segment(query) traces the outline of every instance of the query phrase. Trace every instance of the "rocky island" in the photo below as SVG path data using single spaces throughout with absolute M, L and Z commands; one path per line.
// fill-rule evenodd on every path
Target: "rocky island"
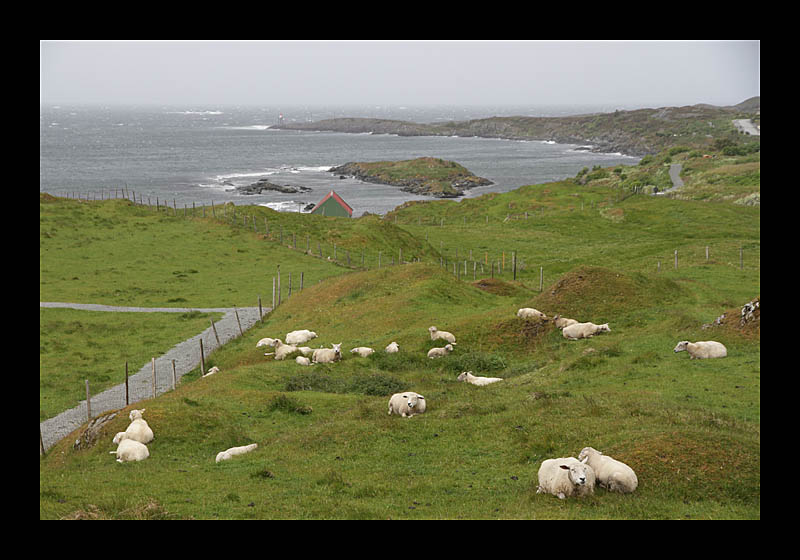
M 260 194 L 264 191 L 273 191 L 290 194 L 295 193 L 303 193 L 311 191 L 312 189 L 308 187 L 298 186 L 283 186 L 272 183 L 266 179 L 260 179 L 254 183 L 244 186 L 235 187 L 235 190 L 241 194 L 248 195 Z
M 492 181 L 474 175 L 462 166 L 454 162 L 432 157 L 422 157 L 411 160 L 371 162 L 367 163 L 350 162 L 332 168 L 328 171 L 341 177 L 348 176 L 367 182 L 397 186 L 408 192 L 442 198 L 463 196 L 464 190 L 479 186 L 492 185 Z

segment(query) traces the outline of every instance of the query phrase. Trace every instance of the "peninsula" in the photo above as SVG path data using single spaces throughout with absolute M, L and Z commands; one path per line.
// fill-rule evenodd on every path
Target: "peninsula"
M 548 141 L 567 144 L 589 145 L 591 151 L 619 153 L 641 157 L 677 145 L 687 145 L 698 148 L 712 144 L 716 139 L 736 133 L 733 120 L 754 118 L 760 121 L 760 97 L 754 97 L 733 106 L 717 106 L 702 104 L 688 106 L 616 111 L 612 112 L 558 117 L 493 117 L 480 119 L 429 124 L 383 119 L 346 117 L 303 123 L 283 123 L 270 127 L 276 129 L 326 131 L 353 133 L 393 134 L 401 136 L 453 136 Z

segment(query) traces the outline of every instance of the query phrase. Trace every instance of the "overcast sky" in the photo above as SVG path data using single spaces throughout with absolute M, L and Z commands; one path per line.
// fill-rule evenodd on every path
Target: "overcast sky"
M 40 41 L 40 104 L 265 105 L 514 105 L 603 104 L 648 107 L 675 106 L 705 103 L 730 106 L 760 93 L 760 40 L 722 41 L 320 41 L 49 41 Z

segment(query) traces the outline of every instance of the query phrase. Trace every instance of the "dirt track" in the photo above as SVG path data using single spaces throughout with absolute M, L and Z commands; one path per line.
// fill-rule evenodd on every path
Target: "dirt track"
M 165 354 L 156 359 L 156 395 L 172 389 L 172 360 L 175 360 L 176 375 L 178 379 L 200 364 L 199 339 L 203 340 L 204 355 L 206 359 L 219 346 L 209 323 L 209 327 L 201 333 L 176 345 Z M 184 313 L 192 311 L 225 313 L 222 319 L 214 323 L 221 345 L 240 335 L 236 314 L 232 308 L 163 308 L 118 307 L 94 304 L 83 304 L 52 302 L 40 302 L 40 307 L 77 309 L 114 312 L 169 312 Z M 85 399 L 76 406 L 40 423 L 43 444 L 46 450 L 87 421 L 87 407 Z M 96 395 L 91 395 L 91 414 L 95 417 L 109 411 L 125 407 L 125 385 L 123 383 Z M 152 365 L 150 361 L 129 377 L 129 400 L 131 404 L 152 397 Z M 258 307 L 236 308 L 243 332 L 253 326 L 259 319 Z M 272 309 L 263 308 L 264 315 Z

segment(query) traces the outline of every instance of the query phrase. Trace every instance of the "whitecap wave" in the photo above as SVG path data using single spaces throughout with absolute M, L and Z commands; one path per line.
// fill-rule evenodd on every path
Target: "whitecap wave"
M 270 208 L 279 212 L 298 212 L 298 208 L 301 213 L 308 213 L 304 209 L 308 204 L 308 202 L 290 201 L 284 201 L 278 202 L 259 203 L 258 205 Z
M 170 111 L 166 114 L 173 114 L 194 115 L 220 115 L 224 113 L 221 111 Z

